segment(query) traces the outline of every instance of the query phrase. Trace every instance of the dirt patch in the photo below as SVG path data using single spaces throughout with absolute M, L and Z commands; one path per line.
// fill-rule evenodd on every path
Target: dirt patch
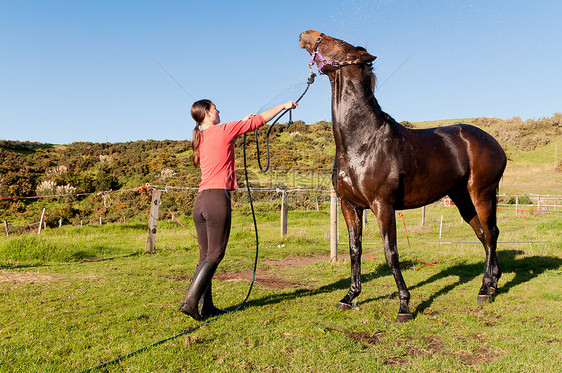
M 412 357 L 419 357 L 421 356 L 430 357 L 432 353 L 431 350 L 438 350 L 437 346 L 442 347 L 442 342 L 439 338 L 433 337 L 422 337 L 422 339 L 427 341 L 433 343 L 433 347 L 428 348 L 427 350 L 420 346 L 418 341 L 414 341 L 413 337 L 402 340 L 397 340 L 396 343 L 397 345 L 402 347 L 403 352 L 398 356 L 392 356 L 386 357 L 383 361 L 385 365 L 396 366 L 402 366 L 406 365 L 410 363 Z M 413 345 L 414 342 L 417 345 Z
M 343 334 L 359 342 L 361 342 L 367 345 L 373 345 L 379 343 L 379 338 L 377 334 L 378 333 L 372 334 L 371 334 L 363 332 L 349 332 L 333 328 L 327 327 L 326 326 L 325 330 L 338 332 Z
M 255 283 L 266 287 L 279 289 L 294 288 L 301 288 L 303 287 L 308 288 L 308 286 L 300 283 L 288 281 L 272 274 L 267 270 L 262 270 L 258 269 L 256 272 Z M 215 275 L 214 278 L 221 281 L 231 282 L 240 281 L 251 282 L 253 275 L 253 271 L 246 271 L 242 272 L 227 272 Z
M 255 283 L 266 287 L 278 289 L 297 288 L 312 288 L 310 285 L 286 280 L 271 273 L 270 269 L 260 269 L 258 264 L 258 268 L 256 272 Z M 305 266 L 319 262 L 328 260 L 328 256 L 316 256 L 314 257 L 291 257 L 280 260 L 266 260 L 262 262 L 265 264 L 276 268 L 283 267 L 292 267 Z M 251 282 L 253 275 L 253 270 L 248 271 L 238 272 L 228 272 L 217 274 L 213 277 L 218 280 L 230 282 L 239 281 Z
M 396 342 L 400 345 L 404 347 L 404 355 L 400 356 L 395 356 L 385 359 L 385 364 L 395 366 L 408 364 L 409 360 L 408 357 L 431 357 L 437 354 L 454 357 L 461 360 L 466 365 L 479 365 L 489 363 L 498 358 L 501 354 L 485 346 L 485 339 L 481 336 L 476 334 L 475 338 L 482 346 L 471 352 L 464 351 L 460 352 L 452 352 L 447 350 L 447 347 L 439 337 L 431 336 L 425 336 L 418 340 L 411 338 L 404 339 Z
M 501 355 L 485 347 L 481 347 L 472 352 L 464 352 L 459 354 L 460 359 L 467 365 L 479 365 L 491 362 Z
M 415 357 L 430 357 L 436 354 L 446 354 L 445 350 L 445 346 L 443 342 L 439 337 L 431 336 L 423 336 L 419 341 L 415 341 L 412 337 L 405 340 L 399 341 L 398 340 L 398 344 L 404 346 L 405 351 L 405 355 Z
M 423 311 L 423 314 L 426 315 L 433 317 L 438 317 L 436 316 L 440 315 L 440 312 L 429 307 Z
M 264 260 L 263 263 L 273 266 L 277 267 L 292 266 L 304 266 L 312 264 L 323 261 L 329 261 L 329 257 L 325 255 L 318 255 L 320 256 L 308 257 L 289 257 L 284 259 L 278 260 L 270 259 L 272 260 Z
M 60 274 L 47 273 L 33 272 L 16 272 L 10 271 L 0 270 L 0 282 L 19 283 L 39 283 L 48 282 L 57 279 L 63 278 L 64 276 Z
M 466 313 L 471 314 L 479 320 L 482 321 L 485 326 L 491 327 L 497 325 L 498 320 L 502 319 L 502 315 L 494 313 L 487 312 L 484 306 L 478 306 L 477 308 L 473 309 L 466 307 L 464 309 Z
M 391 357 L 383 359 L 384 364 L 394 366 L 401 366 L 407 364 L 408 360 L 407 358 L 403 357 Z
M 271 273 L 271 269 L 260 269 L 260 263 L 274 268 L 307 266 L 322 261 L 328 261 L 330 257 L 322 255 L 323 256 L 305 257 L 289 257 L 281 260 L 273 259 L 263 261 L 258 264 L 258 268 L 256 272 L 255 283 L 266 287 L 278 289 L 297 288 L 305 288 L 309 289 L 314 288 L 307 284 L 289 281 Z M 244 281 L 250 283 L 253 277 L 253 270 L 246 270 L 248 271 L 236 272 L 231 271 L 222 273 L 218 273 L 214 275 L 214 279 L 221 281 L 229 282 Z M 191 281 L 192 277 L 188 275 L 182 275 L 178 276 L 172 277 L 163 276 L 171 280 L 180 282 Z
M 444 343 L 443 342 L 440 338 L 432 336 L 425 336 L 421 338 L 421 340 L 425 346 L 424 350 L 428 352 L 431 355 L 438 353 L 443 353 L 445 349 Z
M 97 275 L 83 274 L 71 274 L 69 275 L 65 274 L 53 273 L 31 272 L 22 272 L 14 271 L 0 270 L 0 283 L 24 284 L 43 283 L 60 280 L 68 278 L 77 279 L 86 279 L 95 280 L 101 277 Z

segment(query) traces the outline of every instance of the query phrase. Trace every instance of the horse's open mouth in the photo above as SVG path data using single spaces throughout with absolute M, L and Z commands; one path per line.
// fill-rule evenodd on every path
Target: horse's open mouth
M 300 34 L 299 39 L 299 45 L 300 47 L 306 49 L 310 54 L 312 51 L 313 41 L 317 38 L 320 33 L 317 31 L 312 30 L 308 30 Z

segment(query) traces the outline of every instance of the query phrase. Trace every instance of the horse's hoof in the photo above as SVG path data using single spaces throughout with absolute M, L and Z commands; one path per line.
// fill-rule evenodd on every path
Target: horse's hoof
M 337 309 L 344 310 L 348 310 L 352 309 L 352 305 L 347 303 L 339 302 L 336 306 Z
M 411 313 L 398 313 L 396 320 L 396 322 L 406 322 L 412 320 L 412 318 L 413 318 Z
M 486 303 L 491 301 L 492 297 L 491 295 L 481 295 L 479 294 L 477 299 L 478 303 Z

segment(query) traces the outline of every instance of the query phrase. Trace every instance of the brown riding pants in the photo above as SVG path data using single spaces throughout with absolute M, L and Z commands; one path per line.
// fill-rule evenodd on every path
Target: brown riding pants
M 203 190 L 198 193 L 194 202 L 193 213 L 193 220 L 196 228 L 200 255 L 199 260 L 200 265 L 204 260 L 218 264 L 224 256 L 229 237 L 231 226 L 231 200 L 230 191 L 223 189 L 209 189 Z

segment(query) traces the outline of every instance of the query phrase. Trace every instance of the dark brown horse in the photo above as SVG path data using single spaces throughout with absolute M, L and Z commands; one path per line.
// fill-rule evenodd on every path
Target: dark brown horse
M 333 185 L 341 201 L 342 212 L 348 227 L 351 264 L 351 285 L 349 291 L 336 307 L 349 310 L 353 300 L 361 293 L 362 217 L 364 209 L 370 209 L 377 218 L 384 247 L 386 260 L 391 269 L 398 288 L 400 303 L 397 320 L 402 322 L 413 318 L 408 306 L 410 295 L 400 271 L 397 248 L 395 211 L 421 207 L 448 195 L 458 208 L 463 218 L 473 229 L 484 247 L 486 254 L 483 281 L 478 296 L 479 301 L 488 301 L 497 288 L 501 270 L 496 254 L 496 248 L 499 231 L 496 225 L 496 194 L 506 163 L 506 156 L 502 148 L 494 138 L 476 127 L 462 124 L 444 127 L 418 130 L 405 128 L 382 110 L 374 96 L 375 77 L 370 64 L 376 59 L 364 49 L 314 31 L 306 31 L 300 35 L 300 45 L 312 55 L 311 63 L 316 63 L 319 69 L 329 77 L 332 88 L 332 116 L 336 153 L 333 175 Z

